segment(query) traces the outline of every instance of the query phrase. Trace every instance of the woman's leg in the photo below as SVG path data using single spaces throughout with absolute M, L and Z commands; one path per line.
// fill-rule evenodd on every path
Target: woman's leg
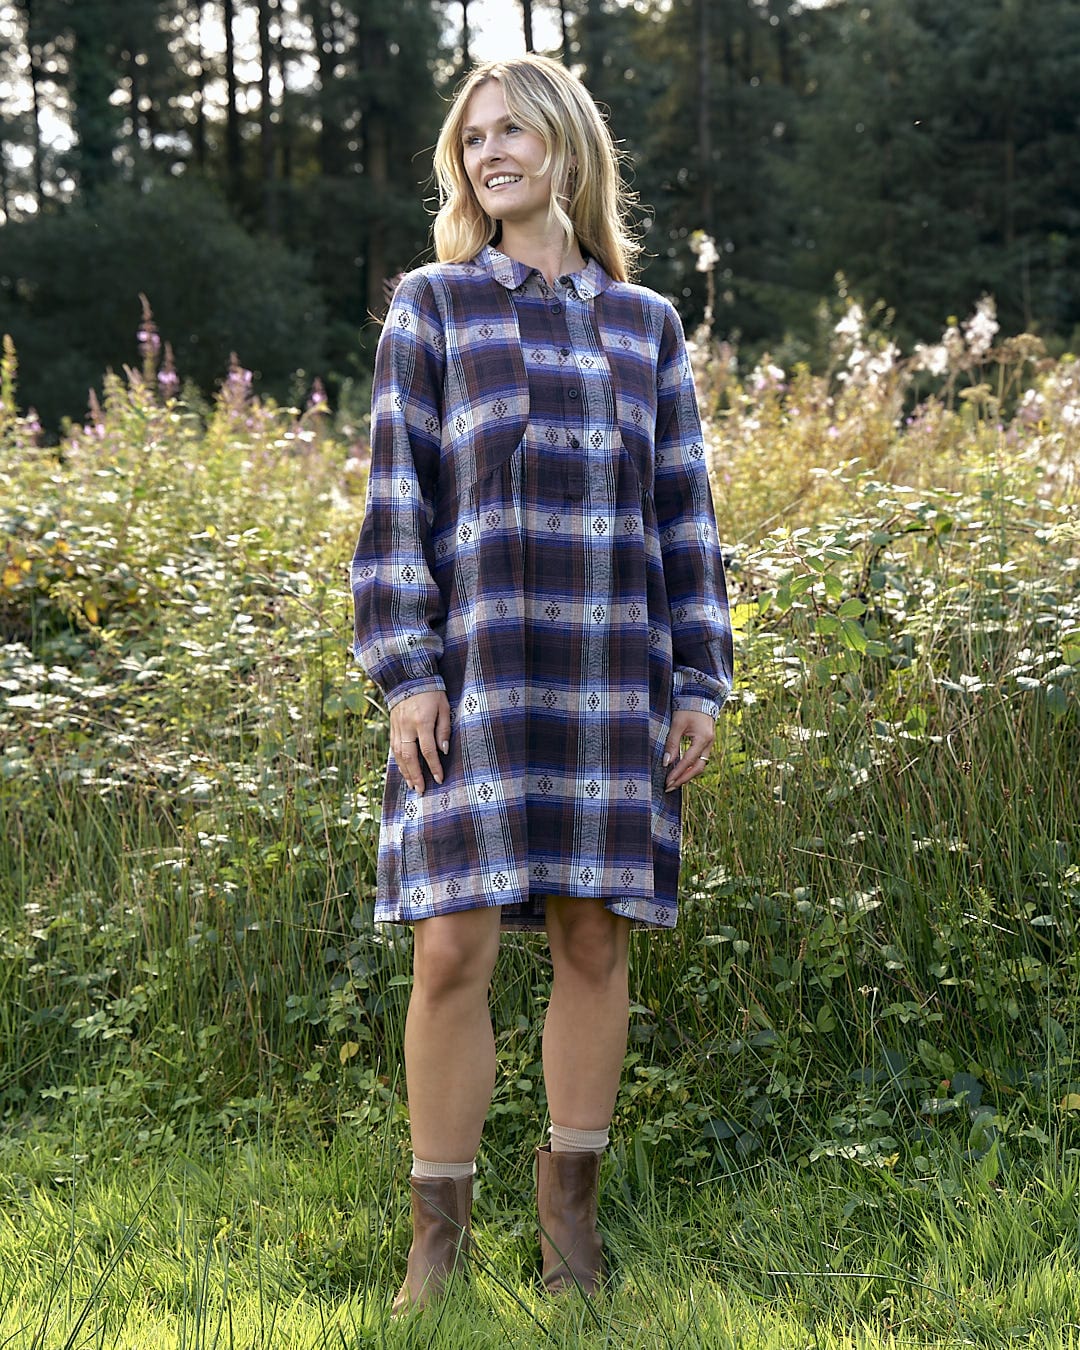
M 414 927 L 414 980 L 405 1030 L 405 1061 L 414 1161 L 410 1182 L 413 1234 L 404 1282 L 392 1306 L 393 1317 L 441 1298 L 452 1275 L 463 1270 L 470 1251 L 473 1164 L 494 1085 L 495 1051 L 488 1001 L 489 984 L 498 952 L 500 912 L 497 908 L 471 911 L 420 921 Z
M 543 1033 L 543 1065 L 551 1122 L 577 1130 L 606 1130 L 611 1120 L 626 1052 L 629 1009 L 627 964 L 631 921 L 613 914 L 598 900 L 554 897 L 547 900 L 547 928 L 553 965 L 552 990 Z
M 628 1023 L 627 963 L 630 922 L 613 915 L 598 901 L 560 898 L 547 901 L 547 925 L 554 969 L 551 999 L 544 1028 L 543 1059 L 552 1128 L 551 1145 L 537 1150 L 537 1194 L 543 1285 L 551 1292 L 579 1291 L 588 1297 L 598 1293 L 603 1277 L 603 1246 L 597 1226 L 599 1168 L 625 1057 Z
M 476 1156 L 495 1081 L 495 1047 L 488 1000 L 490 982 L 498 951 L 501 911 L 493 906 L 424 920 L 414 924 L 414 981 L 405 1028 L 405 1063 L 413 1154 L 430 1162 L 464 1163 Z

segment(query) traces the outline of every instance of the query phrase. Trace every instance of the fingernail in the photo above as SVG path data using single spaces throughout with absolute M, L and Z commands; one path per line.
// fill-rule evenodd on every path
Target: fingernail
M 442 741 L 440 747 L 442 753 L 446 754 L 449 750 L 449 741 Z
M 670 753 L 665 753 L 663 757 L 662 763 L 665 768 L 669 766 L 671 762 L 671 757 Z

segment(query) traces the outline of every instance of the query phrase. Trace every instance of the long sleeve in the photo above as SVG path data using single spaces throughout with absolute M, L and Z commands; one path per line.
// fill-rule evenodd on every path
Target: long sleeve
M 443 651 L 444 606 L 433 573 L 430 536 L 440 456 L 444 350 L 442 323 L 427 277 L 415 272 L 401 281 L 389 309 L 377 349 L 372 399 L 370 472 L 365 514 L 350 570 L 354 607 L 354 655 L 384 694 L 388 707 L 415 693 L 445 688 L 438 667 Z
M 655 463 L 655 498 L 667 593 L 671 614 L 674 674 L 673 707 L 682 710 L 700 710 L 715 717 L 731 692 L 733 677 L 733 646 L 725 579 L 718 540 L 693 377 L 680 320 L 674 309 L 668 306 L 658 365 L 658 394 Z

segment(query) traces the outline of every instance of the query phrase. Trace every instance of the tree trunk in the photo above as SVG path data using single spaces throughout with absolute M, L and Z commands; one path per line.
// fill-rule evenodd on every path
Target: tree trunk
M 81 191 L 87 197 L 93 197 L 115 174 L 113 155 L 117 146 L 120 117 L 112 99 L 117 83 L 117 73 L 111 62 L 105 33 L 95 8 L 72 7 L 70 22 L 71 43 L 68 90 L 72 105 L 71 121 L 77 145 L 75 156 L 77 177 Z
M 787 11 L 786 7 L 777 16 L 779 20 L 776 29 L 779 78 L 781 85 L 785 88 L 790 88 L 792 83 L 792 72 L 790 42 L 788 27 Z
M 6 152 L 6 145 L 2 134 L 0 134 L 0 223 L 7 223 L 10 218 L 10 212 Z
M 290 49 L 286 46 L 284 15 L 279 1 L 279 18 L 278 37 L 275 47 L 276 67 L 282 91 L 278 108 L 277 139 L 279 150 L 279 180 L 285 183 L 291 182 L 293 169 L 293 129 L 291 124 L 288 91 Z
M 205 170 L 207 157 L 207 144 L 205 106 L 206 72 L 202 33 L 202 14 L 203 6 L 201 0 L 196 0 L 189 21 L 194 27 L 197 45 L 197 68 L 195 78 L 195 122 L 193 134 L 193 145 L 195 161 L 200 170 Z
M 135 44 L 129 41 L 127 45 L 128 53 L 129 113 L 131 121 L 130 143 L 133 164 L 137 164 L 142 146 L 140 134 L 142 114 L 140 108 L 140 69 L 136 58 L 137 54 Z
M 757 73 L 754 64 L 754 36 L 760 20 L 747 9 L 744 14 L 744 21 L 742 27 L 743 39 L 744 83 L 748 83 Z
M 709 12 L 710 0 L 698 0 L 698 88 L 697 92 L 698 114 L 698 151 L 701 227 L 710 236 L 714 235 L 713 218 L 712 161 L 711 138 L 711 75 Z
M 239 196 L 242 174 L 242 156 L 234 36 L 235 0 L 222 0 L 222 12 L 225 40 L 225 71 L 227 100 L 225 133 L 226 173 L 230 192 L 234 199 Z
M 569 39 L 569 18 L 566 0 L 559 0 L 560 27 L 561 37 L 561 53 L 564 61 L 569 59 L 570 44 Z
M 361 36 L 360 53 L 366 88 L 362 109 L 364 175 L 368 198 L 375 206 L 369 214 L 365 256 L 365 299 L 367 314 L 381 318 L 386 308 L 384 285 L 388 275 L 387 226 L 381 205 L 388 200 L 389 174 L 389 130 L 387 116 L 379 95 L 382 73 L 386 64 L 387 52 L 385 34 L 368 21 Z
M 584 81 L 588 88 L 596 95 L 602 84 L 602 60 L 603 56 L 598 19 L 599 0 L 585 0 L 578 19 L 579 51 L 580 58 L 585 68 Z
M 472 64 L 470 48 L 469 7 L 470 0 L 461 0 L 462 12 L 462 65 L 465 70 Z
M 260 150 L 264 229 L 272 236 L 278 233 L 273 112 L 271 97 L 271 77 L 274 58 L 274 52 L 270 34 L 271 0 L 258 0 L 257 14 L 260 63 Z
M 40 51 L 36 41 L 34 0 L 17 0 L 16 9 L 23 15 L 26 32 L 26 46 L 28 57 L 28 76 L 30 84 L 32 108 L 31 125 L 31 165 L 36 207 L 39 214 L 44 206 L 41 130 Z
M 322 178 L 332 178 L 340 176 L 343 170 L 342 139 L 338 119 L 332 115 L 331 107 L 335 76 L 337 34 L 332 16 L 324 0 L 308 0 L 307 13 L 314 33 L 318 68 L 318 111 L 319 121 L 318 148 L 319 162 Z
M 533 26 L 532 0 L 522 0 L 524 36 L 526 51 L 530 53 L 534 51 Z

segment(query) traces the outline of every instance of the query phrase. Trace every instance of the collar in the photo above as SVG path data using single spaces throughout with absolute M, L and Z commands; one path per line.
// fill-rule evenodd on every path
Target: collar
M 533 274 L 539 276 L 537 270 L 507 256 L 491 245 L 487 245 L 474 260 L 474 264 L 491 276 L 508 290 L 513 291 L 523 286 Z M 582 270 L 558 279 L 573 290 L 579 299 L 586 301 L 594 299 L 612 284 L 612 280 L 596 259 L 589 257 Z

